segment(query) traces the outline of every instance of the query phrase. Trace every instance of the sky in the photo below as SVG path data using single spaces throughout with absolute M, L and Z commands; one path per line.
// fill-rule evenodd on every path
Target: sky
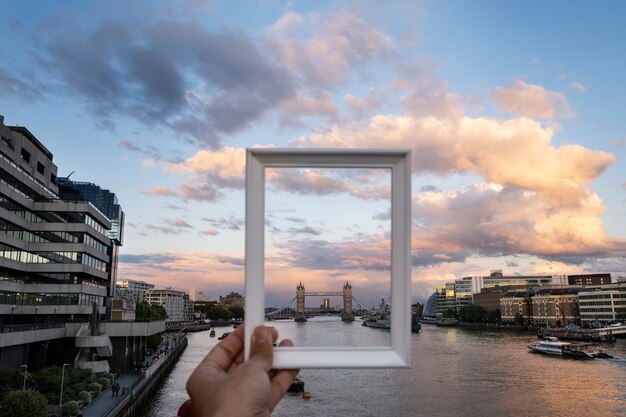
M 0 111 L 7 125 L 26 126 L 53 154 L 61 176 L 92 182 L 115 192 L 127 216 L 118 279 L 134 279 L 185 290 L 193 288 L 214 298 L 232 291 L 244 291 L 244 149 L 252 147 L 344 148 L 400 148 L 412 151 L 412 299 L 423 302 L 440 283 L 501 269 L 505 274 L 611 273 L 614 279 L 626 275 L 626 117 L 626 34 L 624 2 L 542 1 L 513 2 L 493 1 L 240 1 L 5 1 L 0 16 Z M 389 295 L 389 172 L 374 170 L 331 170 L 277 169 L 267 172 L 266 239 L 266 304 L 279 306 L 292 300 L 299 281 L 310 291 L 338 291 L 350 280 L 355 298 L 366 303 Z

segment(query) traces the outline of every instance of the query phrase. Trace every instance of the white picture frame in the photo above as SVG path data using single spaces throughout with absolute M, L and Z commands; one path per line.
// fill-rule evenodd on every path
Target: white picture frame
M 352 149 L 301 149 L 279 148 L 249 148 L 246 153 L 246 192 L 245 289 L 245 323 L 244 356 L 247 361 L 250 355 L 250 345 L 252 332 L 256 327 L 265 323 L 265 285 L 264 280 L 265 258 L 265 168 L 382 168 L 391 170 L 391 346 L 375 347 L 275 347 L 273 369 L 314 368 L 401 368 L 410 366 L 411 298 L 411 163 L 410 150 Z

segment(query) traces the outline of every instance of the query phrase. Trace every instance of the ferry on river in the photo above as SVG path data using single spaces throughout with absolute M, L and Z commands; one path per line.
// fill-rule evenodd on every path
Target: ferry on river
M 599 349 L 589 347 L 589 345 L 581 345 L 560 341 L 555 337 L 548 337 L 543 340 L 534 343 L 528 346 L 531 352 L 563 356 L 568 358 L 581 359 L 608 358 L 612 358 L 612 355 Z

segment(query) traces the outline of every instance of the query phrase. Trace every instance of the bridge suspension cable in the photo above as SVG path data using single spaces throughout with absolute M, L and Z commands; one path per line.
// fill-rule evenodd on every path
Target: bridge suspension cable
M 352 299 L 355 303 L 355 304 L 361 308 L 356 309 L 358 310 L 371 310 L 371 309 L 367 307 L 364 303 L 361 302 L 353 296 Z
M 266 316 L 281 314 L 283 310 L 292 305 L 296 299 L 296 297 L 293 298 L 293 299 L 283 306 L 271 312 L 266 314 Z

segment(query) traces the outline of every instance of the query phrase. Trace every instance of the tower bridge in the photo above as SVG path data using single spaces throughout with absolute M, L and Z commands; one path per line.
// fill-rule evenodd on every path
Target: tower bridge
M 305 310 L 305 298 L 308 296 L 343 296 L 343 301 L 344 307 L 341 316 L 342 321 L 355 321 L 355 316 L 352 307 L 352 287 L 350 283 L 346 281 L 341 292 L 318 291 L 306 292 L 304 285 L 300 282 L 296 288 L 296 309 L 294 321 L 299 322 L 303 322 L 307 321 L 307 316 Z
M 305 304 L 305 299 L 307 296 L 312 297 L 321 297 L 342 296 L 344 299 L 344 308 L 341 314 L 342 321 L 354 321 L 356 315 L 365 310 L 370 310 L 367 306 L 352 296 L 352 287 L 350 283 L 346 282 L 342 290 L 337 292 L 329 291 L 306 291 L 303 284 L 299 283 L 296 289 L 296 296 L 283 306 L 265 314 L 267 320 L 287 319 L 294 318 L 295 321 L 307 321 L 307 318 L 314 314 L 312 311 L 306 311 Z M 293 310 L 293 306 L 295 302 L 297 307 Z M 352 309 L 356 304 L 357 310 Z

